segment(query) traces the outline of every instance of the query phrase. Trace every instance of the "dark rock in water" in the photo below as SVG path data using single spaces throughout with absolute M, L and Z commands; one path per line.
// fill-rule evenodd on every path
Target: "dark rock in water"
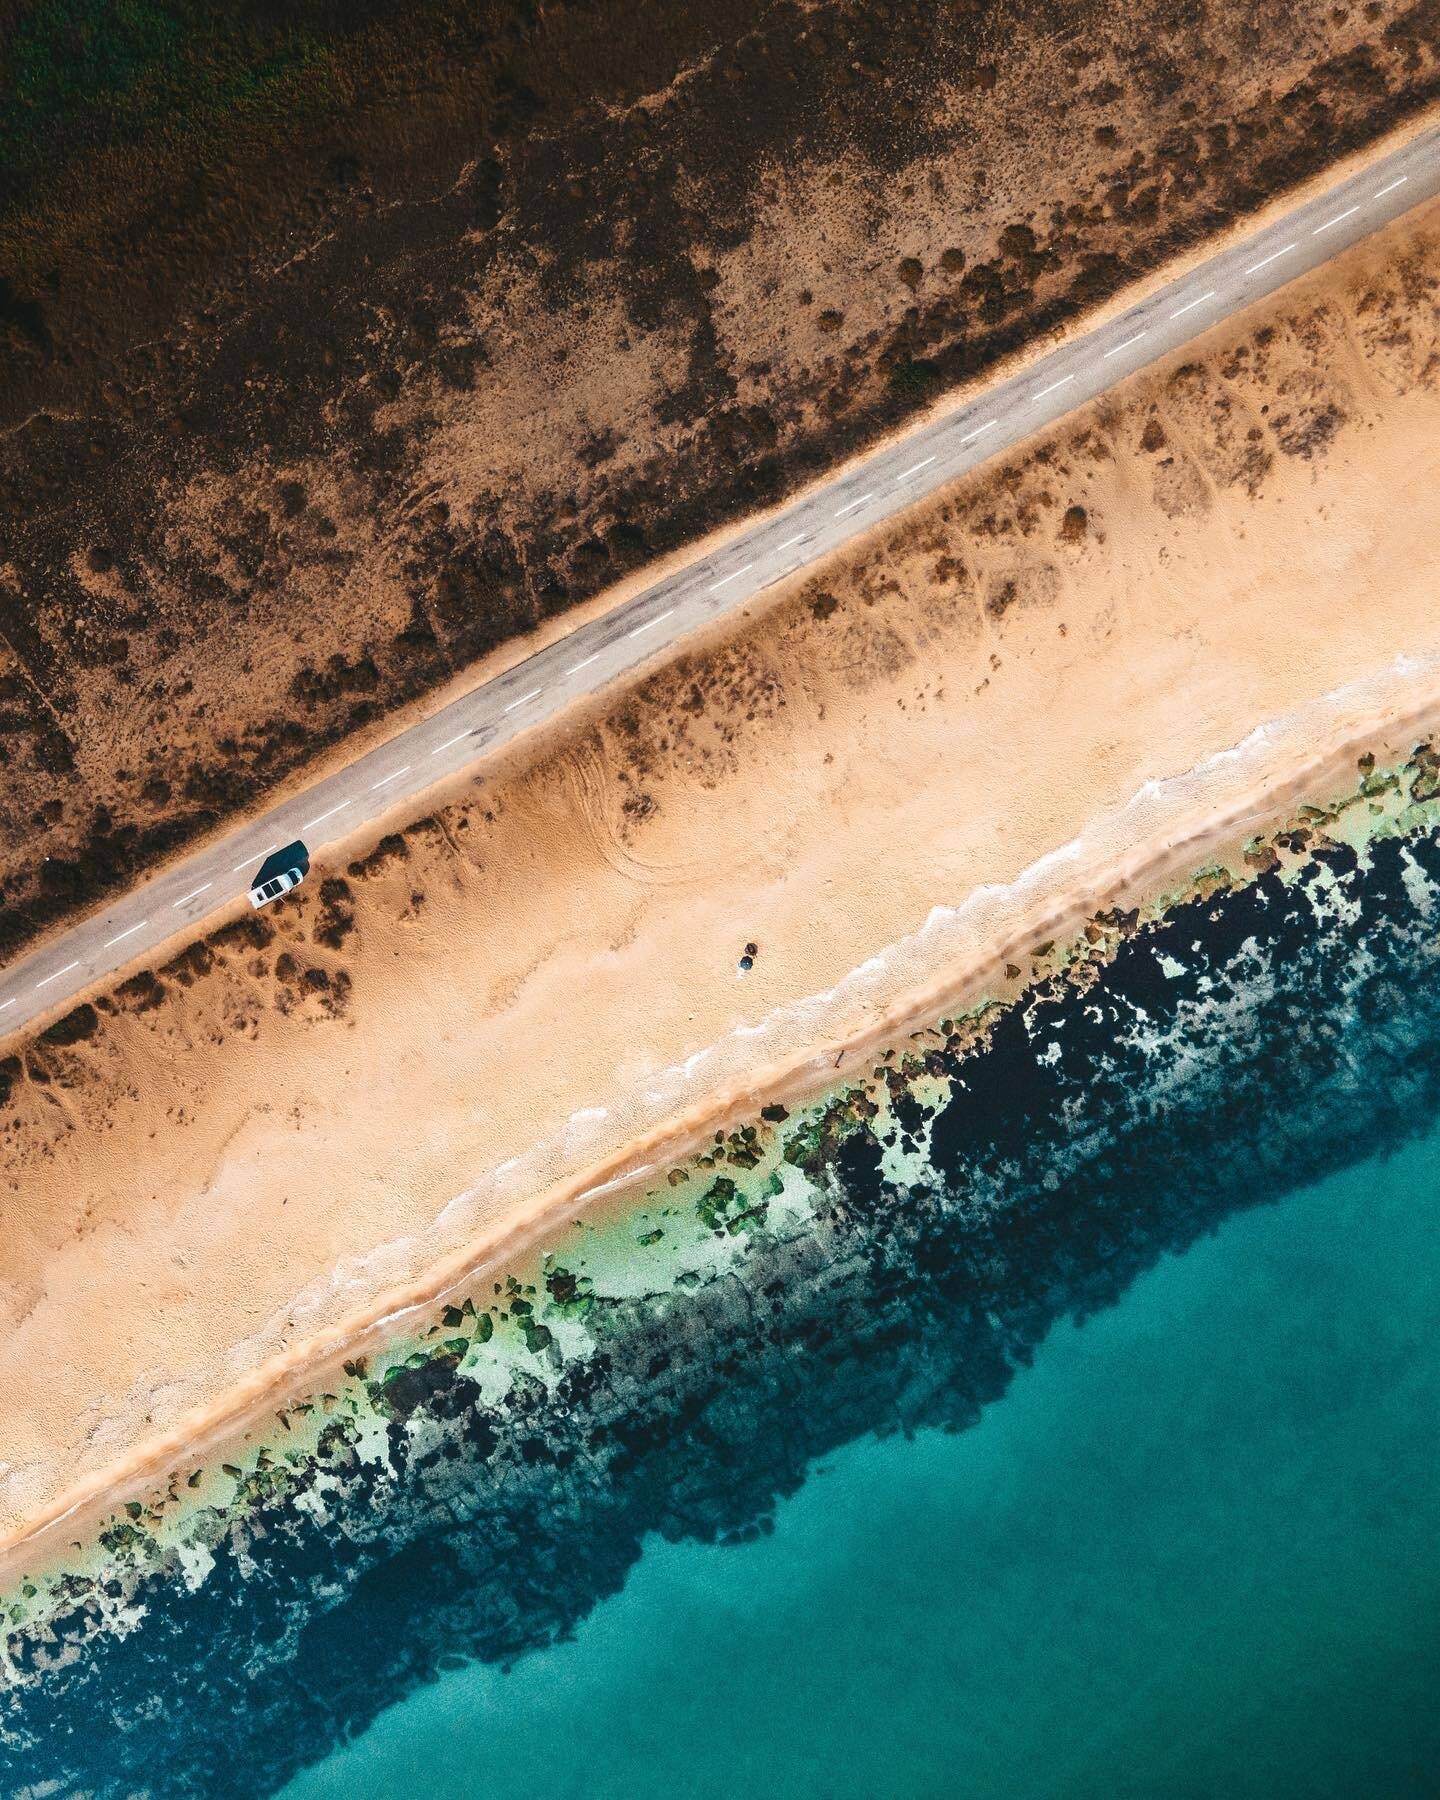
M 208 1574 L 189 1586 L 175 1563 L 117 1574 L 124 1629 L 103 1625 L 97 1596 L 78 1579 L 51 1623 L 12 1626 L 6 1640 L 14 1677 L 0 1696 L 0 1765 L 6 1790 L 247 1798 L 269 1792 L 458 1656 L 507 1663 L 562 1636 L 624 1581 L 647 1533 L 730 1544 L 769 1530 L 777 1499 L 797 1489 L 814 1459 L 863 1433 L 972 1424 L 1058 1319 L 1110 1305 L 1138 1273 L 1226 1217 L 1426 1129 L 1440 1103 L 1440 992 L 1430 960 L 1440 914 L 1440 844 L 1426 837 L 1378 843 L 1364 858 L 1331 846 L 1289 885 L 1275 872 L 1179 908 L 1161 927 L 1129 931 L 1080 988 L 1052 978 L 997 1015 L 981 1048 L 919 1058 L 926 1088 L 888 1070 L 889 1111 L 857 1089 L 790 1123 L 781 1169 L 817 1184 L 816 1215 L 800 1222 L 719 1175 L 698 1204 L 703 1221 L 730 1247 L 722 1273 L 628 1300 L 591 1292 L 557 1266 L 533 1303 L 513 1284 L 501 1303 L 548 1363 L 550 1379 L 519 1372 L 498 1404 L 460 1369 L 454 1347 L 390 1371 L 371 1390 L 387 1423 L 384 1457 L 360 1455 L 348 1420 L 329 1423 L 298 1494 L 264 1488 L 223 1527 Z M 539 1312 L 583 1301 L 592 1350 L 566 1360 Z
M 418 1367 L 400 1369 L 386 1379 L 381 1388 L 381 1403 L 391 1418 L 403 1421 L 428 1402 L 434 1410 L 439 1410 L 443 1396 L 446 1410 L 450 1410 L 456 1403 L 467 1404 L 479 1394 L 474 1382 L 455 1374 L 460 1358 L 453 1351 L 427 1360 Z

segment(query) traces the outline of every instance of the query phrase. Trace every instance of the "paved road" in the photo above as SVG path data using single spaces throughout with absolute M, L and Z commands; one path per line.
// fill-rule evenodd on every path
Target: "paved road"
M 57 1010 L 94 983 L 173 938 L 192 938 L 237 902 L 264 854 L 300 836 L 323 869 L 325 846 L 493 751 L 512 737 L 663 651 L 679 637 L 792 573 L 1105 391 L 1440 191 L 1439 128 L 1157 292 L 1129 312 L 1045 357 L 1026 372 L 855 464 L 711 554 L 669 575 L 626 604 L 550 645 L 240 830 L 206 847 L 0 974 L 0 1035 L 11 1033 L 39 1015 Z

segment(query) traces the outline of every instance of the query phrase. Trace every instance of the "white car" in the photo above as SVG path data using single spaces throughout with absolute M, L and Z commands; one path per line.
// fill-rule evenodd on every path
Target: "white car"
M 299 885 L 304 878 L 302 870 L 294 869 L 280 874 L 265 882 L 254 886 L 248 891 L 252 907 L 258 909 Z
M 257 870 L 249 889 L 251 907 L 257 909 L 277 899 L 299 885 L 309 871 L 310 857 L 304 842 L 298 840 L 269 854 Z

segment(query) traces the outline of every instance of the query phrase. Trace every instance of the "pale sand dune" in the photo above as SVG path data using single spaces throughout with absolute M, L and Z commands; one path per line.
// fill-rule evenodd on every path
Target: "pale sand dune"
M 1420 225 L 1395 230 L 1210 346 L 1203 363 L 1137 380 L 1124 394 L 787 593 L 754 619 L 502 769 L 410 841 L 410 858 L 351 883 L 354 929 L 336 949 L 312 941 L 324 907 L 318 883 L 277 920 L 283 939 L 230 950 L 152 1011 L 122 1010 L 77 1049 L 45 1049 L 0 1120 L 7 1217 L 0 1383 L 0 1519 L 12 1531 L 144 1441 L 183 1427 L 263 1362 L 342 1328 L 548 1191 L 557 1208 L 636 1140 L 704 1113 L 763 1068 L 807 1072 L 817 1046 L 894 1028 L 893 1011 L 1015 951 L 1003 938 L 1105 902 L 1097 895 L 1201 859 L 1203 830 L 1227 807 L 1270 806 L 1339 770 L 1308 765 L 1397 710 L 1431 705 L 1440 643 L 1431 501 L 1440 454 L 1440 246 Z M 989 883 L 1002 891 L 947 932 L 920 928 Z M 328 995 L 275 975 L 279 951 L 332 976 Z M 1297 708 L 1298 722 L 1229 760 L 1212 760 Z M 761 947 L 748 979 L 734 966 L 748 940 Z M 1316 706 L 1319 696 L 1369 677 L 1349 698 Z M 1088 827 L 1083 858 L 1055 858 Z M 1150 781 L 1169 785 L 1123 811 Z

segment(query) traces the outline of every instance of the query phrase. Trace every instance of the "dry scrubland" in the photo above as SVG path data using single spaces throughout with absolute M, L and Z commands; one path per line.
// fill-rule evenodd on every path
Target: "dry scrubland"
M 63 162 L 44 179 L 13 163 L 0 179 L 0 947 L 4 956 L 192 838 L 511 636 L 805 477 L 865 439 L 1434 100 L 1437 0 L 1302 1 L 1262 10 L 1137 0 L 1137 5 L 739 4 L 394 10 L 379 2 L 352 15 L 352 36 L 291 59 L 264 105 L 206 111 L 122 146 L 93 119 L 40 145 Z
M 1431 500 L 1440 449 L 1440 218 L 1396 228 L 1092 413 L 1044 437 L 774 598 L 773 604 L 493 770 L 442 811 L 356 854 L 350 866 L 71 1014 L 0 1070 L 0 1154 L 5 1210 L 0 1328 L 0 1516 L 10 1525 L 272 1353 L 343 1315 L 545 1183 L 702 1098 L 715 1063 L 677 1068 L 740 1024 L 781 1021 L 738 1053 L 755 1060 L 810 1030 L 801 1002 L 984 882 L 1005 882 L 1152 778 L 1176 775 L 1296 704 L 1408 652 L 1440 651 Z M 514 1157 L 520 1174 L 439 1218 L 447 1202 Z M 751 939 L 760 955 L 744 981 L 735 962 Z

